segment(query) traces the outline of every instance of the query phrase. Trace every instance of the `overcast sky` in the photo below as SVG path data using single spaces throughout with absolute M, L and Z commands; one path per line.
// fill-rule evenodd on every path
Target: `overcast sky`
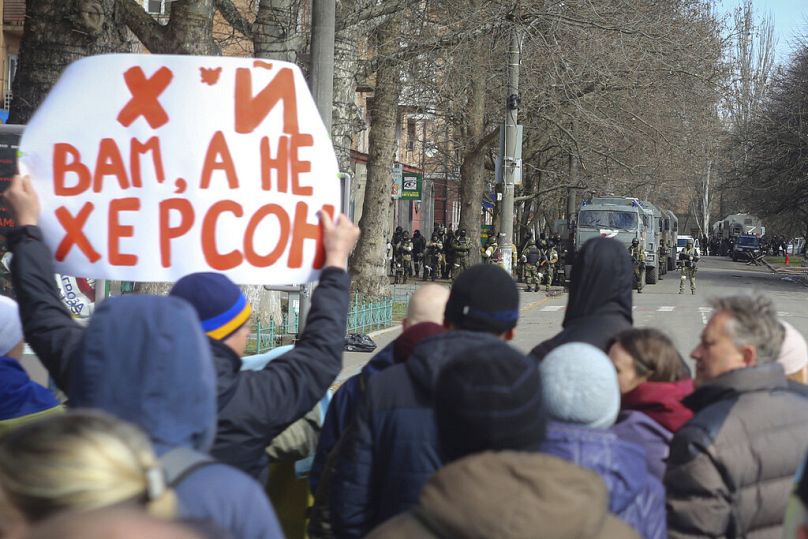
M 801 35 L 808 38 L 808 0 L 753 0 L 756 17 L 758 18 L 770 13 L 774 19 L 775 35 L 777 39 L 776 58 L 778 62 L 783 63 L 787 60 L 793 48 L 795 36 Z M 719 10 L 725 12 L 730 11 L 741 4 L 741 0 L 718 0 Z

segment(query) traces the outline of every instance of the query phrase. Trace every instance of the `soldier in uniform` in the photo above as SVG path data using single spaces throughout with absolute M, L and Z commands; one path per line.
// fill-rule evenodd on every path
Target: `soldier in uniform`
M 499 248 L 495 235 L 489 236 L 489 238 L 487 247 L 482 251 L 483 262 L 492 264 L 496 263 L 495 254 Z
M 416 278 L 421 274 L 421 267 L 423 263 L 424 255 L 426 247 L 426 240 L 417 228 L 412 236 L 414 274 Z
M 681 275 L 680 280 L 680 285 L 679 294 L 683 294 L 686 280 L 690 283 L 691 292 L 694 296 L 696 289 L 695 279 L 696 269 L 696 264 L 699 260 L 699 256 L 694 246 L 693 240 L 689 239 L 685 248 L 679 254 L 679 261 L 678 263 Z
M 663 274 L 667 265 L 667 260 L 668 252 L 666 244 L 664 238 L 661 238 L 659 247 L 657 261 L 658 259 L 658 268 L 657 273 L 659 281 L 663 279 Z
M 465 229 L 459 229 L 457 237 L 453 243 L 452 250 L 454 257 L 454 262 L 452 272 L 452 280 L 460 273 L 466 269 L 468 262 L 468 257 L 472 247 L 470 240 L 467 238 Z
M 559 259 L 558 253 L 554 244 L 551 243 L 549 247 L 546 252 L 547 254 L 547 266 L 546 274 L 547 272 L 546 286 L 545 291 L 549 293 L 553 281 L 556 269 Z
M 397 226 L 390 242 L 392 246 L 393 254 L 390 260 L 390 274 L 393 275 L 395 274 L 395 265 L 397 258 L 397 249 L 400 242 L 403 231 L 402 226 Z
M 645 283 L 645 265 L 646 257 L 644 249 L 639 243 L 638 239 L 634 238 L 628 252 L 632 258 L 632 262 L 634 267 L 634 276 L 637 281 L 637 289 L 638 293 L 642 293 L 642 290 Z
M 412 276 L 412 262 L 413 244 L 410 238 L 408 231 L 403 231 L 398 251 L 400 262 L 404 269 L 405 281 L 406 283 L 406 277 Z
M 539 268 L 543 260 L 545 260 L 543 252 L 539 247 L 538 242 L 530 242 L 524 251 L 521 258 L 524 266 L 524 278 L 527 285 L 526 292 L 538 291 L 540 285 Z M 531 284 L 533 287 L 531 290 Z
M 445 266 L 445 258 L 443 250 L 443 244 L 438 233 L 433 232 L 430 242 L 427 243 L 424 273 L 423 277 L 425 281 L 428 278 L 435 282 L 437 276 L 442 274 Z
M 456 240 L 455 236 L 452 230 L 450 228 L 446 231 L 446 235 L 443 242 L 445 261 L 444 276 L 443 274 L 444 279 L 450 278 L 452 273 L 452 269 L 454 266 L 455 259 L 454 254 L 454 244 Z

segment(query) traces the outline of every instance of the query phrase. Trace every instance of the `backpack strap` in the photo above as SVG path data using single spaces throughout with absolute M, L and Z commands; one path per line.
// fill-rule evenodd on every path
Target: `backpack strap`
M 171 488 L 175 488 L 191 473 L 204 466 L 218 462 L 210 456 L 186 447 L 177 447 L 163 455 L 160 460 L 165 476 L 167 486 Z

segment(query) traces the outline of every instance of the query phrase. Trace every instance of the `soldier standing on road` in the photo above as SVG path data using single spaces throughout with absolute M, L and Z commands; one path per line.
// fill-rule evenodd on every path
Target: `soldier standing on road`
M 637 283 L 637 289 L 638 293 L 642 293 L 645 279 L 645 265 L 646 257 L 644 249 L 639 243 L 638 239 L 634 238 L 629 249 L 629 253 L 632 259 L 634 270 L 634 276 Z
M 449 279 L 452 274 L 455 261 L 454 250 L 454 244 L 456 240 L 454 233 L 451 229 L 448 229 L 443 243 L 446 262 L 444 272 L 444 279 Z
M 556 269 L 559 259 L 558 253 L 554 244 L 552 242 L 549 247 L 546 251 L 547 255 L 547 271 L 546 269 L 547 276 L 545 292 L 549 292 L 553 281 Z
M 426 248 L 426 265 L 423 277 L 425 281 L 429 277 L 433 282 L 438 275 L 442 275 L 445 267 L 445 258 L 443 250 L 443 244 L 439 235 L 437 232 L 433 232 L 431 239 Z M 428 276 L 426 267 L 430 268 Z
M 404 276 L 412 276 L 412 260 L 413 244 L 409 236 L 409 231 L 403 231 L 399 245 L 396 250 L 399 262 L 404 269 Z
M 663 279 L 663 275 L 665 268 L 667 265 L 667 258 L 668 252 L 667 247 L 665 243 L 665 239 L 661 237 L 658 252 L 658 268 L 657 273 L 659 281 Z
M 468 257 L 472 247 L 469 239 L 467 238 L 465 229 L 459 229 L 457 237 L 453 245 L 452 250 L 455 258 L 452 273 L 452 280 L 460 273 L 466 269 L 468 262 Z
M 539 247 L 538 243 L 529 243 L 526 249 L 523 253 L 522 258 L 524 265 L 524 277 L 527 285 L 526 292 L 538 291 L 540 285 L 539 266 L 543 260 L 546 260 L 542 251 Z M 530 288 L 533 284 L 533 289 Z
M 390 260 L 390 272 L 392 276 L 395 272 L 395 262 L 396 264 L 398 246 L 401 240 L 403 230 L 401 226 L 397 226 L 393 235 L 390 243 L 392 244 L 393 254 Z
M 426 240 L 419 230 L 416 229 L 412 237 L 414 270 L 415 277 L 419 276 L 421 272 L 421 267 L 423 264 L 424 255 L 426 247 Z
M 695 279 L 696 269 L 696 264 L 699 259 L 699 255 L 694 246 L 693 240 L 688 240 L 685 248 L 680 252 L 679 257 L 680 273 L 681 273 L 679 294 L 683 294 L 686 280 L 690 283 L 691 292 L 694 296 L 696 289 Z

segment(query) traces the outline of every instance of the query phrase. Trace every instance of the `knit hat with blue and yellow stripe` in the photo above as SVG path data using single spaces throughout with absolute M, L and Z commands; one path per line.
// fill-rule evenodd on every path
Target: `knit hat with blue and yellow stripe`
M 246 297 L 237 285 L 224 275 L 211 272 L 192 273 L 177 281 L 171 291 L 170 295 L 182 298 L 189 302 L 197 312 L 204 332 L 211 338 L 217 340 L 225 340 L 248 321 L 251 314 L 251 307 Z

